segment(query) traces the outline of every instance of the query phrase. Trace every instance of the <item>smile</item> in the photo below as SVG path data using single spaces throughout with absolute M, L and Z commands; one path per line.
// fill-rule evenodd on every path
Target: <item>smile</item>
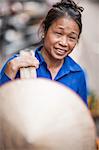
M 64 55 L 67 51 L 64 49 L 57 49 L 59 48 L 56 49 L 57 51 L 56 50 L 57 54 Z

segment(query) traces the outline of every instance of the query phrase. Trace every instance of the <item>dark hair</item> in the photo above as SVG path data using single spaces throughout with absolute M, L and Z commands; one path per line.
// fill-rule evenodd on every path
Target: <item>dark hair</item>
M 58 19 L 63 16 L 69 15 L 74 21 L 75 19 L 75 21 L 78 25 L 80 30 L 79 37 L 82 31 L 82 23 L 81 16 L 82 18 L 81 13 L 83 11 L 83 7 L 78 6 L 74 1 L 70 0 L 61 0 L 61 2 L 59 2 L 53 5 L 51 9 L 48 11 L 47 15 L 43 21 L 41 26 L 42 26 L 43 29 L 45 33 L 49 30 L 48 29 L 54 21 Z

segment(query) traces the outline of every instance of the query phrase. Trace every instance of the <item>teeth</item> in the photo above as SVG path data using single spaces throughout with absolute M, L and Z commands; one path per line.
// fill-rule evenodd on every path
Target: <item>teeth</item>
M 64 49 L 57 48 L 57 50 L 62 51 L 67 51 Z
M 61 54 L 64 54 L 65 52 L 65 50 L 61 49 L 57 49 L 57 52 Z
M 60 51 L 65 52 L 65 50 L 61 49 L 57 49 Z
M 61 51 L 65 51 L 62 49 L 57 49 L 57 50 Z

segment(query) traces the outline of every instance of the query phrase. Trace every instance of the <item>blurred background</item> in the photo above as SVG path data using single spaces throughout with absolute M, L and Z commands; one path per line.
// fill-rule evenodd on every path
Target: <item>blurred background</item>
M 53 3 L 60 1 L 58 0 L 0 0 L 0 69 L 1 69 L 4 62 L 9 57 L 15 53 L 19 51 L 28 47 L 32 47 L 34 50 L 40 43 L 40 38 L 38 35 L 38 31 L 40 24 L 42 20 Z M 82 33 L 78 44 L 74 51 L 72 52 L 71 57 L 72 57 L 84 68 L 86 76 L 89 94 L 88 98 L 89 108 L 96 123 L 98 131 L 99 132 L 98 118 L 99 116 L 99 0 L 73 0 L 76 2 L 80 5 L 84 7 L 84 10 L 82 14 L 83 27 L 83 31 Z

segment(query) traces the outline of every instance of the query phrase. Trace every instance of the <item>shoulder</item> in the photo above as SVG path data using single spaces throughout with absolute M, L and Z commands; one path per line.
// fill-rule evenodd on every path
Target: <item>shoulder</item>
M 8 58 L 4 63 L 1 69 L 0 74 L 2 75 L 6 67 L 8 62 L 9 62 L 13 59 L 19 56 L 18 52 L 17 54 L 15 54 Z
M 82 83 L 84 85 L 87 84 L 86 81 L 87 83 L 87 74 L 86 70 L 82 67 L 75 61 L 69 56 L 68 55 L 68 60 L 71 72 L 77 73 L 76 74 L 77 79 L 79 79 L 80 87 Z
M 43 46 L 42 45 L 38 47 L 34 50 L 35 53 L 39 53 L 41 50 Z
M 9 58 L 8 58 L 7 62 L 8 62 L 13 59 L 19 56 L 19 53 L 15 54 L 14 54 Z
M 82 72 L 84 75 L 84 68 L 83 68 L 73 59 L 69 56 L 67 56 L 66 59 L 68 65 L 71 71 L 76 72 L 74 71 Z

